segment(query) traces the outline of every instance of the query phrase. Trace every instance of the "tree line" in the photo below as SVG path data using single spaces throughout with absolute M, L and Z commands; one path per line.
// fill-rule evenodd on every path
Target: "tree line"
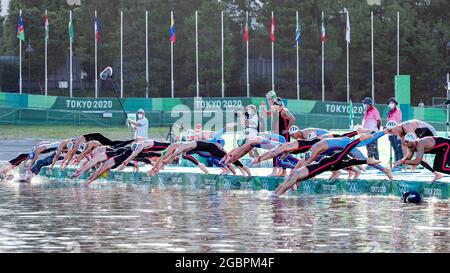
M 22 53 L 30 41 L 34 50 L 31 56 L 32 80 L 44 82 L 44 13 L 47 8 L 50 23 L 49 46 L 49 73 L 66 64 L 69 44 L 68 25 L 69 9 L 73 9 L 73 19 L 75 31 L 74 55 L 81 63 L 82 70 L 87 72 L 87 80 L 94 81 L 94 33 L 93 16 L 96 9 L 100 26 L 100 38 L 98 46 L 98 61 L 99 69 L 112 64 L 119 72 L 120 44 L 120 11 L 124 12 L 124 60 L 125 96 L 145 96 L 145 10 L 149 11 L 149 45 L 150 97 L 165 97 L 170 95 L 170 43 L 169 36 L 170 10 L 174 11 L 177 40 L 174 47 L 175 96 L 195 97 L 195 10 L 199 15 L 199 75 L 201 96 L 221 96 L 221 28 L 220 13 L 224 10 L 224 50 L 225 54 L 224 75 L 227 96 L 246 96 L 246 51 L 243 36 L 245 21 L 245 12 L 249 11 L 249 37 L 250 59 L 257 60 L 271 60 L 271 45 L 269 35 L 272 10 L 276 21 L 275 61 L 284 68 L 275 77 L 276 92 L 283 97 L 296 98 L 296 58 L 295 39 L 296 21 L 295 12 L 299 12 L 301 29 L 300 64 L 301 99 L 321 99 L 321 12 L 324 11 L 327 38 L 325 49 L 325 100 L 346 101 L 346 47 L 345 34 L 346 18 L 342 11 L 344 7 L 349 11 L 351 30 L 350 57 L 350 86 L 352 100 L 357 101 L 371 94 L 371 31 L 370 12 L 374 13 L 375 100 L 380 103 L 394 95 L 394 77 L 397 72 L 396 56 L 397 44 L 397 12 L 400 12 L 400 74 L 411 75 L 412 102 L 416 103 L 422 100 L 427 104 L 431 104 L 431 97 L 445 97 L 445 79 L 450 66 L 450 29 L 448 25 L 450 10 L 447 0 L 414 0 L 406 1 L 382 0 L 380 5 L 369 5 L 367 1 L 289 0 L 270 1 L 266 0 L 156 0 L 152 1 L 98 0 L 84 0 L 80 6 L 68 6 L 66 1 L 50 0 L 10 0 L 8 18 L 1 18 L 0 31 L 0 56 L 18 56 L 17 27 L 20 9 L 22 9 L 26 40 Z M 251 70 L 250 86 L 251 96 L 263 96 L 271 87 L 271 78 Z M 19 70 L 10 64 L 2 62 L 0 66 L 0 84 L 15 90 Z

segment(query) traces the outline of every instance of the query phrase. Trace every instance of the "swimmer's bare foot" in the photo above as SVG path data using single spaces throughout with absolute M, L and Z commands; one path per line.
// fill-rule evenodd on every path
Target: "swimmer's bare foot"
M 286 176 L 286 169 L 282 169 L 276 176 L 281 177 Z
M 434 182 L 443 178 L 443 175 L 441 173 L 435 172 L 434 173 L 435 175 L 432 181 L 433 182 Z
M 348 178 L 346 179 L 351 180 L 352 180 L 352 179 L 355 174 L 356 173 L 352 170 L 347 170 L 348 172 Z
M 393 179 L 392 171 L 388 168 L 384 168 L 383 171 L 388 177 L 391 182 Z
M 377 160 L 373 158 L 368 158 L 367 160 L 367 164 L 372 165 L 378 164 L 382 162 L 379 160 Z

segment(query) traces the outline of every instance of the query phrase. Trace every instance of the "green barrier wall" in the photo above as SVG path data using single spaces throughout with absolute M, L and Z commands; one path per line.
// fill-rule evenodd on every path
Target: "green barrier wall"
M 74 98 L 6 93 L 0 93 L 0 124 L 31 124 L 44 125 L 59 124 L 117 126 L 122 126 L 126 123 L 117 98 L 104 98 L 100 99 L 84 98 Z M 151 126 L 167 126 L 178 120 L 180 111 L 194 111 L 202 114 L 202 122 L 204 123 L 214 117 L 218 109 L 225 110 L 229 113 L 240 107 L 250 104 L 261 105 L 265 98 L 249 98 L 231 97 L 229 98 L 203 98 L 199 99 L 189 98 L 154 98 L 150 99 L 132 98 L 123 99 L 123 104 L 126 111 L 132 113 L 141 108 L 145 110 Z M 348 104 L 340 102 L 329 102 L 298 100 L 285 100 L 286 105 L 296 118 L 296 124 L 301 127 L 319 127 L 333 129 L 348 129 L 350 125 L 348 117 L 350 109 Z M 417 108 L 411 107 L 409 113 L 411 119 L 415 118 L 429 122 L 438 130 L 445 130 L 445 122 L 446 118 L 444 109 L 434 108 Z M 355 124 L 361 123 L 363 114 L 362 103 L 353 103 L 354 120 Z M 375 105 L 379 110 L 385 123 L 389 107 L 383 104 Z M 103 117 L 104 112 L 111 113 L 113 117 Z M 198 122 L 191 116 L 191 124 Z M 227 121 L 224 115 L 224 123 Z
M 302 182 L 295 194 L 299 194 L 314 195 L 318 194 L 339 195 L 343 194 L 356 195 L 364 195 L 387 196 L 392 195 L 401 196 L 403 192 L 414 190 L 419 192 L 424 197 L 433 197 L 443 199 L 448 199 L 450 191 L 450 183 L 442 182 L 423 182 L 415 181 L 411 176 L 411 181 L 407 180 L 396 181 L 390 182 L 386 180 L 352 180 L 341 179 L 333 181 L 326 179 L 312 179 Z M 211 187 L 220 190 L 267 190 L 271 191 L 275 190 L 278 185 L 282 183 L 284 178 L 256 176 L 251 177 L 235 176 L 225 176 L 210 174 L 180 173 L 161 173 L 156 176 L 152 177 L 143 172 L 110 171 L 106 179 L 110 181 L 122 182 L 149 183 L 157 187 L 162 188 L 172 185 L 180 185 L 187 188 L 194 189 L 199 189 L 207 187 Z M 51 173 L 50 177 L 54 179 L 68 179 L 76 170 L 72 168 L 61 170 L 55 167 Z M 40 174 L 47 174 L 48 167 L 44 167 Z M 91 173 L 86 173 L 80 179 L 86 179 Z

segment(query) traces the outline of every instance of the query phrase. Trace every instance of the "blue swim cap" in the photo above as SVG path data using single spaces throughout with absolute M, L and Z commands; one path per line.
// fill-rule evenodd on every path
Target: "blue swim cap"
M 402 197 L 402 201 L 405 203 L 413 203 L 417 204 L 421 202 L 421 196 L 419 192 L 415 191 L 409 191 L 404 193 L 403 193 Z
M 217 142 L 220 146 L 224 147 L 225 143 L 225 140 L 223 139 L 218 139 Z

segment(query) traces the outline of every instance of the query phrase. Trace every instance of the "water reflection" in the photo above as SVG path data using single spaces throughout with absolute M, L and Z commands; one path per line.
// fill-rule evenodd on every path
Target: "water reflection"
M 195 189 L 176 186 L 153 187 L 133 184 L 97 184 L 88 190 L 72 183 L 57 182 L 41 182 L 32 184 L 0 184 L 0 251 L 5 252 L 209 252 L 414 252 L 450 252 L 449 202 L 445 200 L 432 199 L 421 205 L 404 205 L 396 197 L 351 196 L 290 196 L 274 200 L 267 191 L 217 191 L 211 188 Z

